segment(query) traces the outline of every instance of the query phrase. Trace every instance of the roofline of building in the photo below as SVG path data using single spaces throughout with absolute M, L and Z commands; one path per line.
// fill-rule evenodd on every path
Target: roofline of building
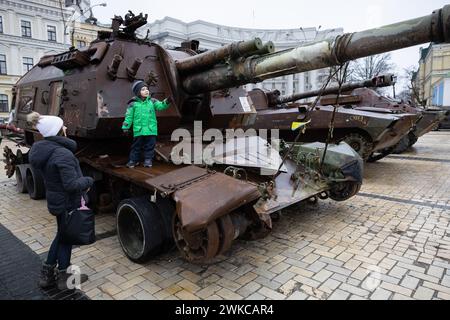
M 161 23 L 165 21 L 170 21 L 175 22 L 189 26 L 197 24 L 203 24 L 214 27 L 219 27 L 243 31 L 257 32 L 272 31 L 287 31 L 285 32 L 293 31 L 297 31 L 301 29 L 306 32 L 306 31 L 310 31 L 319 33 L 325 33 L 335 31 L 343 33 L 344 29 L 342 28 L 338 28 L 326 29 L 318 31 L 316 27 L 309 27 L 305 28 L 301 27 L 297 28 L 281 29 L 269 29 L 247 28 L 230 26 L 218 24 L 201 20 L 197 20 L 190 22 L 185 22 L 181 20 L 171 17 L 167 16 L 162 19 L 158 19 L 151 22 L 147 24 Z

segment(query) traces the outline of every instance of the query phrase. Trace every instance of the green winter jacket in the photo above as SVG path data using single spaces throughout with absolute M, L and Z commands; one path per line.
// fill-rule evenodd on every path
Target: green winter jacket
M 124 123 L 122 127 L 123 130 L 129 130 L 133 126 L 134 137 L 147 136 L 158 136 L 158 131 L 157 120 L 155 111 L 161 111 L 165 110 L 169 107 L 168 103 L 164 101 L 162 102 L 155 99 L 147 98 L 144 100 L 137 98 L 136 99 L 127 110 Z

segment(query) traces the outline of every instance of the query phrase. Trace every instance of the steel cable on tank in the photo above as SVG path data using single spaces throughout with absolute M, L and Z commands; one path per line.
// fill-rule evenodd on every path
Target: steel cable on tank
M 336 97 L 336 102 L 333 107 L 332 119 L 331 119 L 328 133 L 322 160 L 320 163 L 319 173 L 320 172 L 323 174 L 322 170 L 323 166 L 330 142 L 333 136 L 334 131 L 335 117 L 336 113 L 339 103 L 339 97 L 340 99 L 342 85 L 344 84 L 347 73 L 349 63 L 345 63 L 345 64 L 340 66 L 338 70 L 339 71 L 339 75 L 337 77 L 338 82 L 339 86 L 338 93 Z M 343 72 L 341 72 L 342 70 L 343 68 Z
M 307 114 L 312 111 L 316 107 L 324 92 L 328 86 L 331 81 L 333 77 L 335 77 L 338 73 L 343 67 L 345 65 L 340 65 L 333 73 L 331 70 L 326 82 L 324 84 L 320 90 L 320 92 L 311 106 L 307 111 Z M 290 146 L 288 152 L 284 155 L 281 163 L 277 171 L 273 176 L 272 179 L 274 180 L 281 173 L 281 169 L 286 161 L 289 155 L 292 151 L 295 146 L 303 133 L 303 130 L 300 130 L 294 141 Z

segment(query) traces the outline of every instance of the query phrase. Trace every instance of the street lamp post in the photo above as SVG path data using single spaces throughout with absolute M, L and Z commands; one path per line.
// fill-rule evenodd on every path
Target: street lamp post
M 108 3 L 99 3 L 101 4 L 96 4 L 91 6 L 86 9 L 84 9 L 80 8 L 80 15 L 74 18 L 75 12 L 72 15 L 68 20 L 64 22 L 64 36 L 66 36 L 70 34 L 67 31 L 68 28 L 70 23 L 72 23 L 72 29 L 70 35 L 70 38 L 71 46 L 74 46 L 74 42 L 75 24 L 78 19 L 82 17 L 85 17 L 85 13 L 89 11 L 91 12 L 91 17 L 93 16 L 92 11 L 93 8 L 99 6 L 106 7 Z

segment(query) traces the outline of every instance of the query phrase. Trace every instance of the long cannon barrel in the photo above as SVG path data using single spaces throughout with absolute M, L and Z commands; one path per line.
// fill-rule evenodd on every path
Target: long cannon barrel
M 243 41 L 235 42 L 217 49 L 205 52 L 176 62 L 176 67 L 180 73 L 186 73 L 206 68 L 211 67 L 228 58 L 233 59 L 245 56 L 249 56 L 251 53 L 260 52 L 265 48 L 260 38 L 256 38 L 249 41 Z
M 393 74 L 388 74 L 375 77 L 374 78 L 358 82 L 347 83 L 342 85 L 341 87 L 337 86 L 330 87 L 323 90 L 318 90 L 310 91 L 284 96 L 280 96 L 275 100 L 277 105 L 293 102 L 304 99 L 318 96 L 320 94 L 326 95 L 331 94 L 337 94 L 340 92 L 346 92 L 351 91 L 358 88 L 377 88 L 391 86 L 396 83 L 396 78 Z
M 193 94 L 213 91 L 251 83 L 256 83 L 268 79 L 342 64 L 355 59 L 431 42 L 440 43 L 450 41 L 450 5 L 446 5 L 441 9 L 436 10 L 430 15 L 374 29 L 341 35 L 335 38 L 307 44 L 291 49 L 257 57 L 250 57 L 244 60 L 232 61 L 228 64 L 194 74 L 187 75 L 183 80 L 183 86 L 186 92 Z

